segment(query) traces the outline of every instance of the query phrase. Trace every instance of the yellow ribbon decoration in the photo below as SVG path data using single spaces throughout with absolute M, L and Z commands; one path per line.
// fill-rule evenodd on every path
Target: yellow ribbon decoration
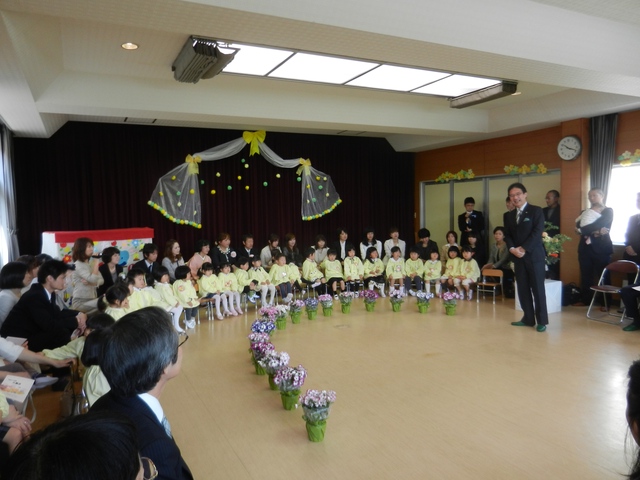
M 184 162 L 189 163 L 188 168 L 188 173 L 192 175 L 193 174 L 199 174 L 199 170 L 198 163 L 201 163 L 202 160 L 201 157 L 197 156 L 194 157 L 188 154 Z
M 266 137 L 266 132 L 262 130 L 254 132 L 249 132 L 247 131 L 243 132 L 243 138 L 246 143 L 250 144 L 250 156 L 260 153 L 259 143 L 263 143 Z
M 305 159 L 299 158 L 300 167 L 296 170 L 296 174 L 299 175 L 304 171 L 305 175 L 309 176 L 310 172 L 309 168 L 311 167 L 311 163 L 309 159 Z

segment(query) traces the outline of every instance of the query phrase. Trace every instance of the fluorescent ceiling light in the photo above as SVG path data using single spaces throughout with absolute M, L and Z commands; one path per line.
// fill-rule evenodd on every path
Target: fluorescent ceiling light
M 493 85 L 499 84 L 500 80 L 460 75 L 456 74 L 420 88 L 413 91 L 413 93 L 417 93 L 449 97 L 457 97 L 477 90 L 486 88 Z
M 268 76 L 272 77 L 335 84 L 343 84 L 350 80 L 379 65 L 376 63 L 304 53 L 296 53 L 284 64 L 279 67 Z
M 450 73 L 437 72 L 397 66 L 387 65 L 382 65 L 353 80 L 347 83 L 347 85 L 407 92 L 451 75 Z
M 233 49 L 240 49 L 236 55 L 233 62 L 224 69 L 224 73 L 233 73 L 262 76 L 266 75 L 274 69 L 294 53 L 291 51 L 244 45 L 231 44 L 227 46 Z M 223 51 L 226 47 L 220 47 Z

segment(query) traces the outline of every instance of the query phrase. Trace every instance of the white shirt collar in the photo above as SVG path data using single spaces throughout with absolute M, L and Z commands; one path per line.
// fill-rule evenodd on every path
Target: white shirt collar
M 147 393 L 143 393 L 138 395 L 138 396 L 152 411 L 157 418 L 161 424 L 164 417 L 164 414 L 162 406 L 157 398 Z
M 521 213 L 525 210 L 527 205 L 528 205 L 528 202 L 524 202 L 526 203 L 519 209 L 517 210 Z

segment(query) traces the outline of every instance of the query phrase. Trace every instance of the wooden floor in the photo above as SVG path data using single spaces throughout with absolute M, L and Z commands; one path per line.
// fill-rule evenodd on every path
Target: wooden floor
M 626 333 L 619 328 L 585 319 L 585 308 L 565 307 L 562 313 L 552 314 L 547 332 L 541 334 L 529 327 L 511 327 L 509 322 L 521 319 L 511 301 L 459 302 L 457 316 L 446 317 L 439 300 L 435 300 L 426 316 L 418 314 L 414 298 L 409 298 L 399 313 L 393 313 L 387 299 L 379 299 L 375 312 L 367 314 L 361 301 L 354 303 L 351 314 L 341 314 L 337 304 L 333 316 L 310 321 L 303 315 L 302 323 L 277 332 L 272 340 L 278 350 L 290 353 L 292 365 L 302 364 L 309 372 L 305 388 L 332 389 L 338 394 L 328 422 L 325 442 L 316 444 L 308 442 L 301 410 L 284 411 L 278 393 L 269 390 L 266 376 L 257 376 L 249 360 L 247 336 L 256 311 L 221 322 L 202 321 L 186 344 L 182 374 L 167 387 L 161 400 L 183 455 L 197 479 L 265 480 L 288 476 L 309 479 L 619 479 L 628 469 L 625 451 L 634 452 L 626 437 L 625 406 L 626 370 L 640 354 L 640 332 Z

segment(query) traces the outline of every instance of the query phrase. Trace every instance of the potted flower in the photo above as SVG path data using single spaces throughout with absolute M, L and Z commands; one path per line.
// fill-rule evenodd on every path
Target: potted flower
M 307 314 L 307 316 L 309 320 L 313 320 L 316 318 L 319 300 L 313 297 L 308 297 L 305 301 L 305 306 Z
M 442 295 L 442 297 L 445 309 L 447 315 L 454 315 L 456 311 L 457 299 L 461 298 L 460 293 L 447 291 Z
M 342 313 L 350 313 L 350 309 L 352 301 L 353 301 L 356 296 L 356 292 L 342 292 L 339 296 L 339 301 L 340 299 Z
M 418 309 L 420 313 L 426 313 L 430 305 L 430 300 L 434 297 L 433 293 L 421 291 L 416 294 L 417 300 Z
M 296 404 L 300 393 L 300 389 L 304 383 L 307 375 L 307 372 L 302 365 L 298 365 L 298 367 L 293 367 L 287 366 L 280 369 L 275 376 L 274 379 L 275 384 L 279 387 L 283 406 L 285 410 L 292 410 Z
M 330 316 L 332 315 L 333 307 L 333 299 L 331 295 L 327 294 L 323 294 L 318 297 L 318 299 L 322 306 L 324 316 Z
M 566 235 L 562 234 L 549 235 L 546 231 L 557 229 L 559 228 L 549 222 L 545 222 L 545 230 L 542 234 L 543 245 L 546 253 L 546 264 L 551 265 L 557 263 L 559 260 L 559 254 L 563 252 L 563 245 L 566 241 L 570 241 L 572 239 Z
M 302 300 L 295 300 L 289 304 L 290 309 L 290 313 L 291 319 L 293 324 L 297 324 L 300 323 L 300 320 L 302 309 L 305 305 L 305 302 Z
M 275 322 L 277 314 L 277 309 L 273 306 L 264 306 L 259 309 L 258 312 L 260 319 L 266 320 L 270 320 L 274 322 Z
M 270 335 L 266 333 L 262 333 L 252 332 L 248 337 L 250 344 L 249 353 L 251 354 L 252 362 L 256 363 L 255 362 L 252 349 L 251 348 L 251 344 L 256 343 L 268 343 L 270 340 Z
M 268 376 L 270 388 L 273 390 L 278 390 L 278 386 L 274 383 L 274 377 L 281 368 L 288 366 L 290 358 L 289 354 L 286 352 L 278 352 L 273 350 L 268 352 L 258 361 L 259 365 L 263 368 Z
M 265 319 L 259 319 L 254 321 L 252 325 L 251 329 L 253 333 L 265 333 L 270 335 L 275 329 L 275 322 L 271 320 Z
M 289 310 L 289 305 L 278 305 L 274 307 L 271 307 L 275 309 L 275 320 L 276 326 L 278 330 L 282 330 L 286 329 L 286 318 L 288 314 Z
M 396 290 L 394 290 L 394 291 L 390 293 L 389 298 L 390 301 L 394 312 L 399 312 L 400 310 L 401 305 L 404 301 L 404 296 L 400 291 Z
M 299 401 L 302 406 L 304 413 L 303 418 L 305 421 L 309 440 L 313 442 L 321 442 L 324 438 L 326 427 L 326 421 L 328 417 L 330 409 L 330 405 L 336 401 L 336 393 L 332 391 L 307 390 L 305 394 L 299 397 Z
M 365 290 L 360 293 L 360 295 L 364 300 L 366 311 L 370 312 L 374 311 L 376 301 L 379 295 L 374 289 L 368 289 L 370 290 Z
M 269 342 L 266 343 L 252 343 L 251 348 L 253 356 L 255 369 L 257 375 L 265 375 L 266 373 L 264 369 L 259 362 L 266 354 L 276 349 L 273 344 Z

